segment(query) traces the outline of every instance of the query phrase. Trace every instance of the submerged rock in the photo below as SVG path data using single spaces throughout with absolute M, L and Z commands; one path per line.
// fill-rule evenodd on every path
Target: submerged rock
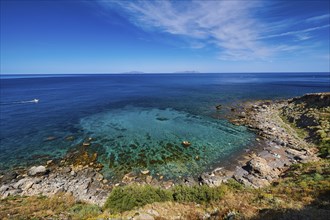
M 184 141 L 181 143 L 183 145 L 181 146 L 188 147 L 192 144 L 188 141 Z
M 150 174 L 148 173 L 151 171 L 148 170 L 143 170 L 140 172 L 144 175 Z
M 222 106 L 221 104 L 217 105 L 216 104 L 216 109 L 219 110 L 221 110 Z
M 72 141 L 76 138 L 75 137 L 71 135 L 72 136 L 68 136 L 64 139 L 67 141 Z
M 157 117 L 156 119 L 160 121 L 165 121 L 170 120 L 168 118 L 164 117 Z
M 50 136 L 44 139 L 45 142 L 49 141 L 52 141 L 57 139 L 58 138 L 54 136 Z

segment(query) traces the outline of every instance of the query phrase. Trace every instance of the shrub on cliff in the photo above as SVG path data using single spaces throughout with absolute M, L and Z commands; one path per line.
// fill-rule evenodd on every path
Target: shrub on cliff
M 224 193 L 224 187 L 210 187 L 205 185 L 199 186 L 188 187 L 186 186 L 178 185 L 171 190 L 173 194 L 173 200 L 177 202 L 195 202 L 201 204 L 205 204 L 214 201 L 220 200 Z
M 77 203 L 70 208 L 69 211 L 73 219 L 85 219 L 90 218 L 94 216 L 96 216 L 102 213 L 102 212 L 101 208 L 96 205 L 89 204 L 85 204 Z
M 136 207 L 141 207 L 147 204 L 150 204 L 156 202 L 174 201 L 177 202 L 193 202 L 201 204 L 206 204 L 210 202 L 220 200 L 223 195 L 225 191 L 226 186 L 212 188 L 205 185 L 201 186 L 195 186 L 191 187 L 187 186 L 179 185 L 171 189 L 167 190 L 146 185 L 147 186 L 130 185 L 132 186 L 118 187 L 114 188 L 110 194 L 104 206 L 105 209 L 110 209 L 110 211 L 115 213 L 130 210 Z
M 157 202 L 163 202 L 172 200 L 172 192 L 168 191 L 162 189 L 149 186 L 145 186 L 131 185 L 132 186 L 121 187 L 117 187 L 113 189 L 108 198 L 104 206 L 105 209 L 109 209 L 113 212 L 120 212 L 130 210 L 136 207 L 140 207 L 150 203 Z
M 329 158 L 330 154 L 330 140 L 328 139 L 324 139 L 326 140 L 322 140 L 319 145 L 319 153 L 322 158 Z

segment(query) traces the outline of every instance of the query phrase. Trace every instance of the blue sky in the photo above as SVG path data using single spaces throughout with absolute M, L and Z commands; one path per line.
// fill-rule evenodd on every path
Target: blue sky
M 134 71 L 141 71 L 150 73 L 190 71 L 213 72 L 330 72 L 329 53 L 330 8 L 328 0 L 320 1 L 266 1 L 248 0 L 234 1 L 228 0 L 220 1 L 121 1 L 107 0 L 83 1 L 1 0 L 1 73 L 118 73 Z

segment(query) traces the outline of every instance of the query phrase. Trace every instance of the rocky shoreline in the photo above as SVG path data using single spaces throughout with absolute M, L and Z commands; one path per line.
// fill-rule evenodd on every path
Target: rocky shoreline
M 281 116 L 283 111 L 293 102 L 300 102 L 304 101 L 320 103 L 324 106 L 330 106 L 330 93 L 319 93 L 317 94 L 308 94 L 304 96 L 287 100 L 279 101 L 253 101 L 244 103 L 239 107 L 240 111 L 236 111 L 236 109 L 232 109 L 234 112 L 229 119 L 234 124 L 247 126 L 259 136 L 256 140 L 263 145 L 262 149 L 257 149 L 253 152 L 248 152 L 240 157 L 236 162 L 236 167 L 229 169 L 225 167 L 220 167 L 208 173 L 203 173 L 199 179 L 201 183 L 211 186 L 217 186 L 231 178 L 232 178 L 245 185 L 257 188 L 266 186 L 280 177 L 288 169 L 290 165 L 297 163 L 304 163 L 319 160 L 317 154 L 318 150 L 314 144 L 307 142 L 297 134 L 297 133 L 289 124 L 285 122 Z
M 277 179 L 294 163 L 303 163 L 318 160 L 317 150 L 313 144 L 308 143 L 298 136 L 295 130 L 285 123 L 280 116 L 283 108 L 289 104 L 292 100 L 284 101 L 254 101 L 245 103 L 241 106 L 240 111 L 233 111 L 230 120 L 234 124 L 247 126 L 254 131 L 259 137 L 255 140 L 260 143 L 261 149 L 250 150 L 240 156 L 236 162 L 236 166 L 224 167 L 220 167 L 210 172 L 203 173 L 197 180 L 190 178 L 183 179 L 181 183 L 187 185 L 202 184 L 206 184 L 210 186 L 217 186 L 226 181 L 232 178 L 243 184 L 257 188 L 266 186 Z M 109 193 L 113 187 L 120 185 L 125 185 L 133 183 L 144 184 L 148 184 L 165 188 L 169 188 L 175 185 L 173 181 L 163 180 L 161 176 L 156 178 L 151 177 L 147 170 L 138 175 L 131 173 L 126 174 L 120 183 L 115 183 L 107 181 L 100 172 L 103 166 L 96 162 L 97 155 L 87 155 L 86 150 L 88 146 L 88 140 L 74 151 L 70 152 L 62 161 L 49 161 L 45 164 L 37 167 L 32 167 L 28 170 L 12 171 L 7 173 L 0 178 L 0 197 L 4 198 L 8 196 L 21 195 L 38 195 L 40 194 L 48 196 L 58 193 L 65 193 L 71 195 L 79 200 L 99 205 L 103 205 Z M 324 94 L 328 103 L 329 101 L 330 93 Z
M 95 204 L 102 205 L 105 201 L 110 190 L 110 186 L 103 182 L 103 176 L 92 168 L 88 167 L 73 168 L 69 167 L 59 167 L 55 168 L 41 165 L 37 167 L 32 167 L 26 172 L 19 174 L 14 171 L 8 173 L 3 176 L 1 181 L 2 185 L 0 188 L 0 194 L 3 199 L 9 196 L 21 195 L 22 196 L 41 195 L 50 196 L 59 193 L 65 193 L 74 197 L 78 200 L 84 201 Z

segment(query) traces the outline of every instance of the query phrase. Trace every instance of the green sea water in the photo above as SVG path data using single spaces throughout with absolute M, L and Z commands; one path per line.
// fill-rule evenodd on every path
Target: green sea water
M 250 143 L 254 138 L 254 134 L 242 126 L 236 126 L 231 124 L 224 120 L 217 120 L 174 110 L 169 108 L 165 109 L 127 107 L 125 108 L 96 114 L 82 119 L 80 123 L 83 130 L 93 139 L 94 149 L 97 152 L 101 152 L 100 162 L 104 165 L 103 173 L 109 178 L 113 176 L 122 177 L 125 173 L 133 172 L 138 173 L 143 170 L 149 170 L 152 175 L 161 175 L 166 178 L 173 179 L 186 176 L 193 176 L 200 173 L 221 160 L 226 160 L 226 156 L 240 149 Z M 184 140 L 192 144 L 190 146 L 186 146 L 182 143 Z

